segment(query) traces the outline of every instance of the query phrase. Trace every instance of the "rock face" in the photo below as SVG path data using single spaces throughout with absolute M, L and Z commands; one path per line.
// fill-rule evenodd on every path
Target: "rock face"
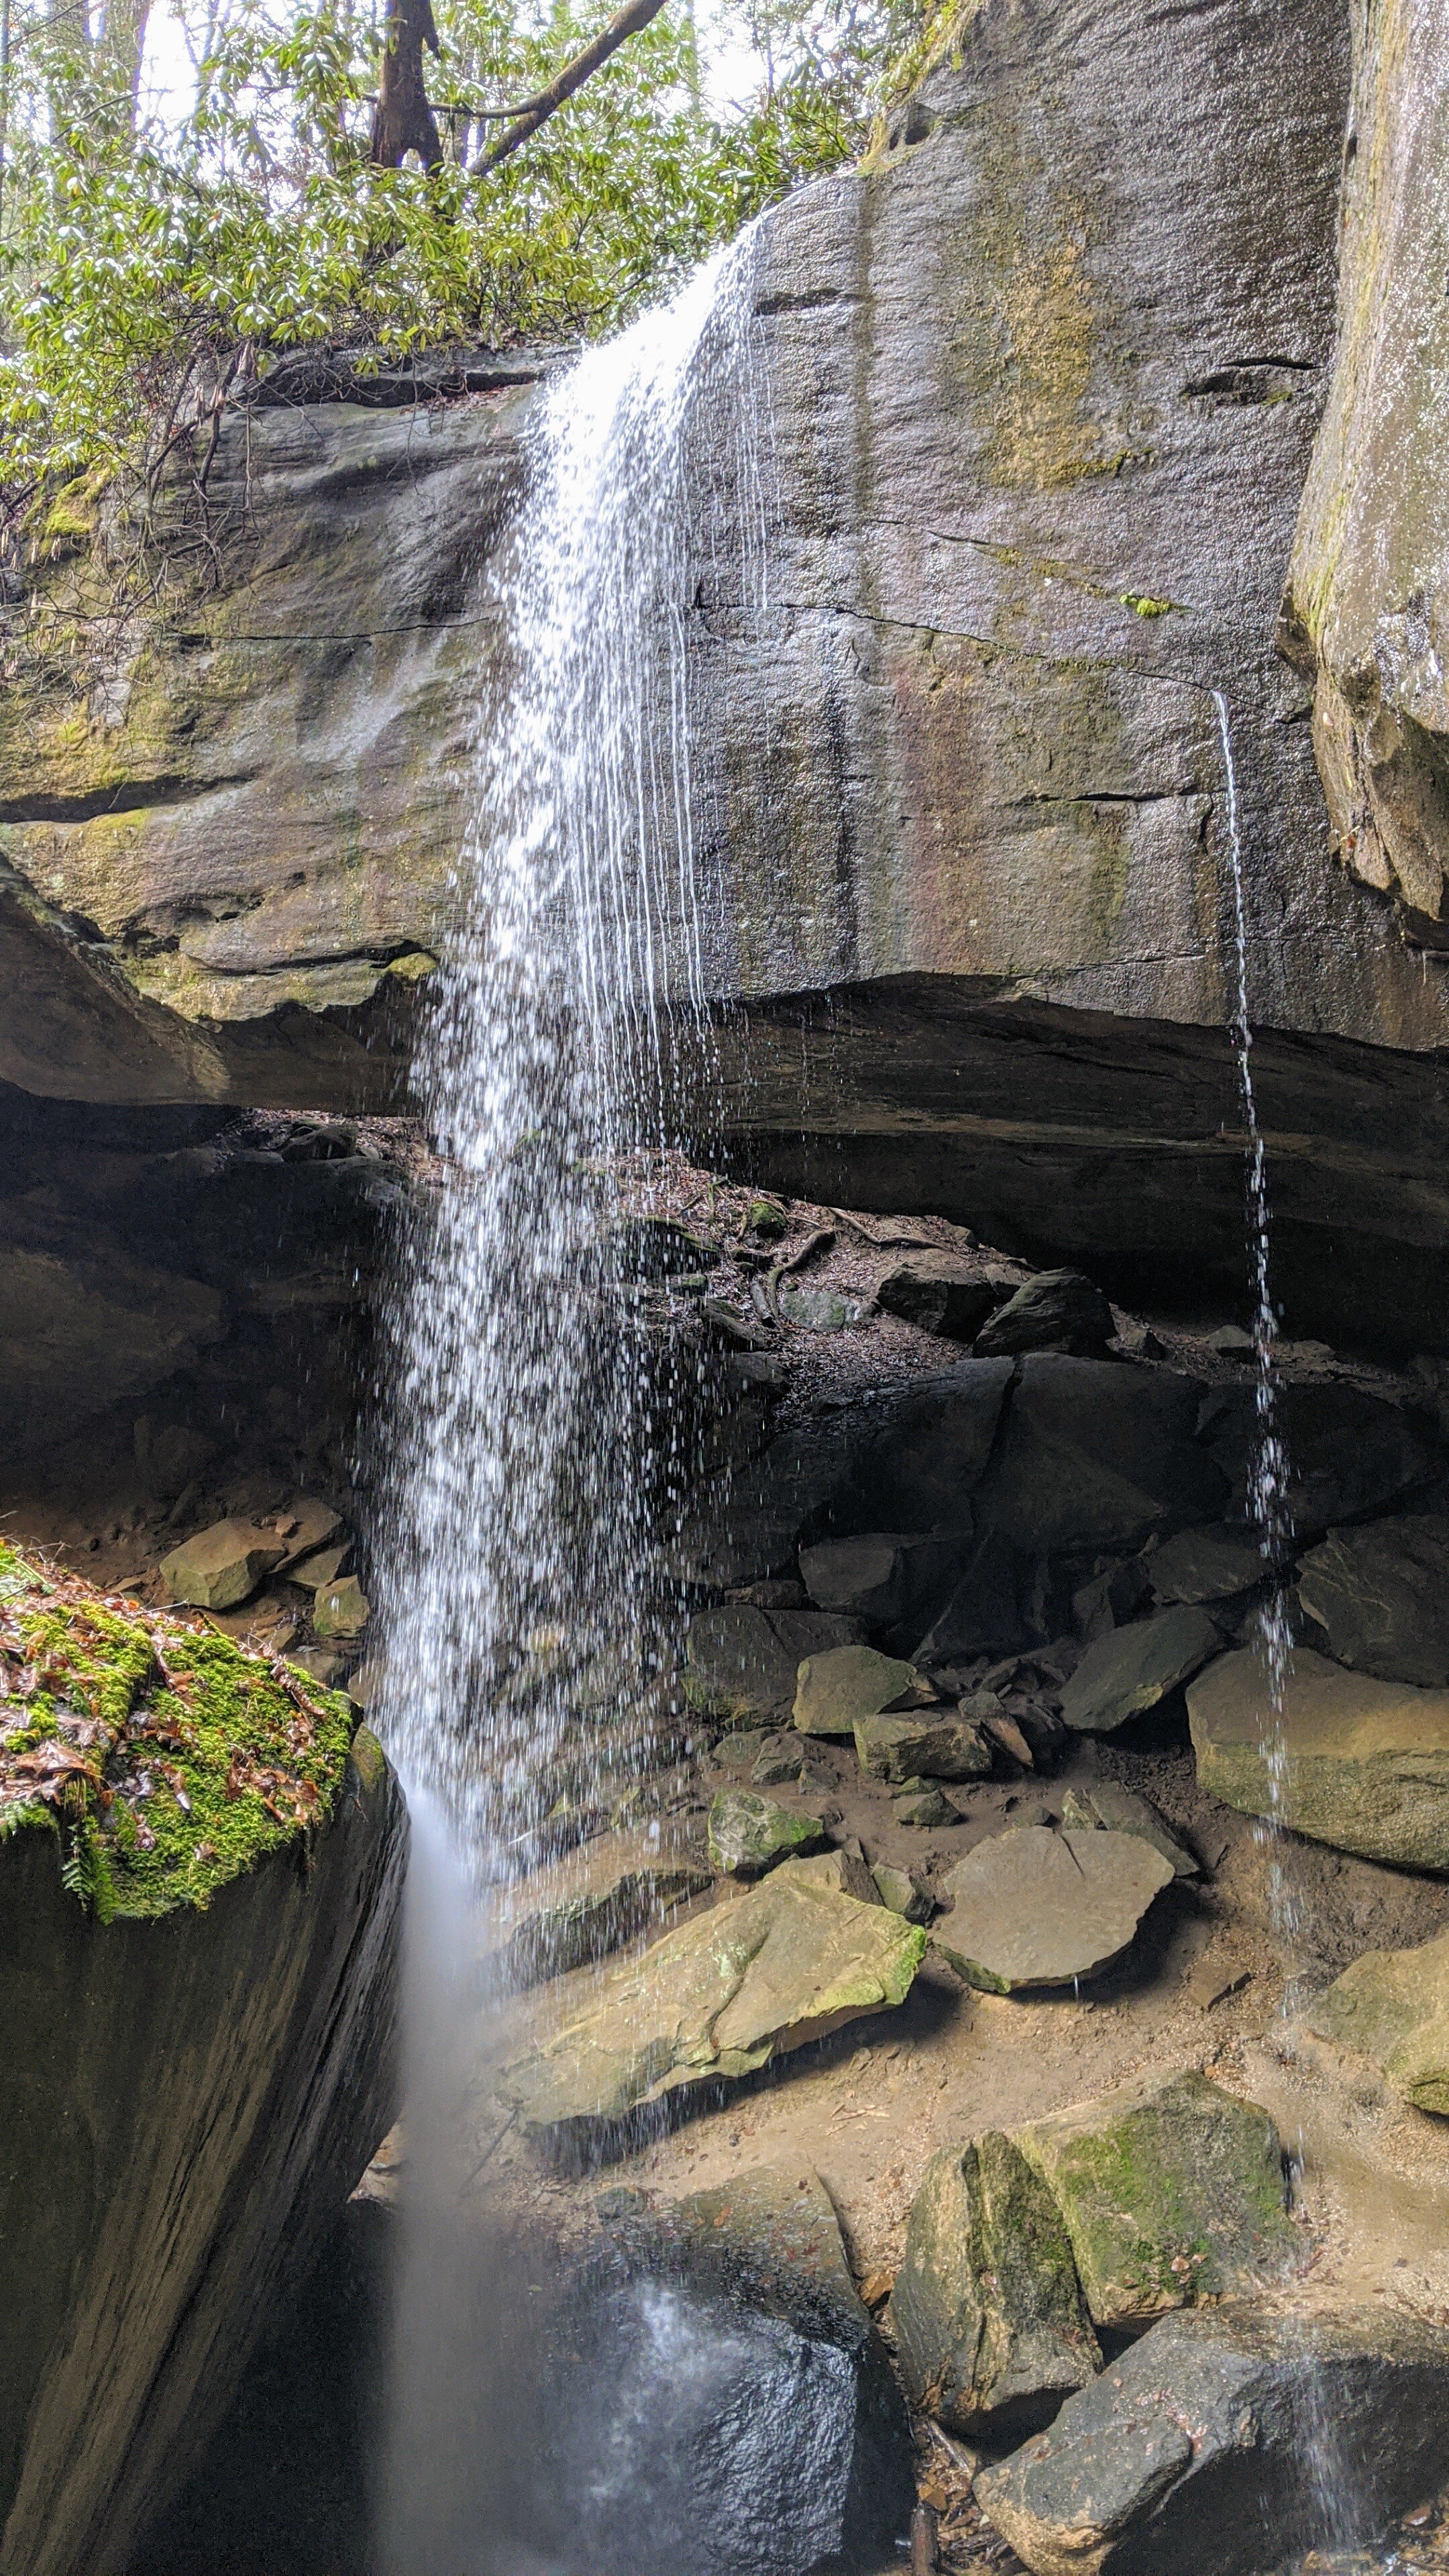
M 946 2150 L 933 2158 L 911 2209 L 904 2257 L 889 2309 L 906 2384 L 914 2402 L 957 2433 L 1009 2439 L 1049 2421 L 1063 2397 L 1087 2385 L 1101 2364 L 1101 2354 L 1081 2295 L 1062 2219 L 1040 2177 L 1008 2138 L 993 2132 L 962 2151 Z
M 1449 1872 L 1449 1692 L 1374 1681 L 1300 1648 L 1293 1653 L 1285 1686 L 1281 1779 L 1276 1785 L 1269 1756 L 1275 1728 L 1260 1662 L 1248 1651 L 1222 1657 L 1187 1692 L 1199 1782 L 1212 1795 L 1248 1814 L 1269 1816 L 1310 1838 L 1399 1867 Z
M 137 2529 L 186 2471 L 220 2417 L 254 2339 L 305 2267 L 392 2117 L 392 2018 L 405 1825 L 395 1784 L 377 1749 L 363 1737 L 332 1820 L 312 1838 L 308 1873 L 286 1847 L 219 1890 L 206 1912 L 100 1923 L 62 1884 L 53 1836 L 22 1831 L 0 1852 L 0 1907 L 8 2012 L 0 2101 L 5 2150 L 0 2177 L 0 2504 L 0 2561 L 38 2576 L 71 2576 L 78 2566 L 124 2565 Z
M 1449 1520 L 1427 1515 L 1387 1519 L 1365 1527 L 1335 1532 L 1305 1558 L 1299 1572 L 1299 1598 L 1306 1613 L 1325 1632 L 1332 1655 L 1342 1663 L 1385 1679 L 1443 1688 L 1449 1681 Z
M 667 1934 L 641 1958 L 604 1971 L 586 2012 L 511 2064 L 499 2082 L 504 2098 L 516 2103 L 528 2131 L 560 2135 L 616 2121 L 684 2086 L 752 2073 L 775 2057 L 866 2013 L 902 2002 L 924 1951 L 926 1935 L 884 1907 L 861 1904 L 820 1884 L 786 1860 L 757 1888 Z
M 1195 1382 L 1164 1372 L 1151 1374 L 1106 1361 L 1039 1353 L 1022 1361 L 1003 1432 L 979 1491 L 977 1518 L 1023 1551 L 1039 1554 L 1082 1548 L 1131 1552 L 1149 1538 L 1197 1521 L 1227 1496 L 1221 1472 L 1194 1439 L 1200 1391 Z
M 1283 2278 L 1301 2263 L 1304 2250 L 1287 2216 L 1283 2151 L 1270 2114 L 1190 2072 L 1165 2081 L 1150 2078 L 1019 2131 L 1016 2143 L 1046 2185 L 1062 2216 L 1088 2308 L 1096 2327 L 1135 2330 L 1175 2307 L 1249 2292 Z
M 1393 2090 L 1420 2110 L 1449 2115 L 1449 1936 L 1448 1932 L 1418 1948 L 1400 1952 L 1367 1952 L 1307 2007 L 1303 2017 L 1310 2030 L 1374 2059 Z
M 978 1845 L 950 1872 L 942 1887 L 952 1910 L 935 1935 L 937 1947 L 968 1982 L 995 1994 L 1070 1985 L 1101 1972 L 1126 1950 L 1154 1897 L 1174 1878 L 1173 1865 L 1138 1836 L 1100 1831 L 1060 1834 L 1035 1825 L 1004 1833 Z
M 1387 2308 L 1278 2316 L 1249 2306 L 1228 2305 L 1166 2318 L 1083 2392 L 1067 2401 L 1053 2428 L 975 2481 L 982 2510 L 1035 2576 L 1252 2576 L 1318 2544 L 1343 2545 L 1334 2506 L 1346 2506 L 1354 2540 L 1366 2541 L 1439 2487 L 1444 2467 L 1443 2414 L 1449 2387 L 1449 2338 L 1442 2329 Z M 1330 2427 L 1326 2461 L 1314 2427 Z M 1316 2482 L 1320 2460 L 1330 2481 L 1327 2495 Z
M 789 1709 L 795 1696 L 798 1668 L 802 1659 L 848 1643 L 862 1634 L 858 1620 L 800 1611 L 766 1612 L 747 1603 L 705 1611 L 691 1620 L 686 1641 L 686 1692 L 693 1703 L 708 1713 L 740 1723 L 761 1723 Z

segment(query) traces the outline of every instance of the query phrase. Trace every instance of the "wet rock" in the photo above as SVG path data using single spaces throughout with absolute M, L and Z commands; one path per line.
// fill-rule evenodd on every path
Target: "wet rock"
M 911 1778 L 958 1780 L 989 1777 L 992 1766 L 991 1746 L 981 1726 L 969 1720 L 926 1712 L 916 1716 L 875 1716 L 855 1721 L 854 1739 L 861 1768 L 868 1776 L 897 1784 Z
M 1025 1358 L 1008 1408 L 1002 1435 L 974 1505 L 978 1529 L 991 1528 L 1029 1556 L 1078 1551 L 1129 1554 L 1148 1540 L 1214 1517 L 1228 1501 L 1225 1475 L 1193 1437 L 1201 1390 L 1196 1382 L 1164 1371 L 1143 1371 L 1115 1362 L 1039 1353 Z
M 322 1639 L 353 1639 L 362 1635 L 370 1616 L 370 1605 L 355 1576 L 347 1576 L 319 1588 L 316 1594 L 313 1619 L 317 1634 Z
M 1117 1330 L 1108 1299 L 1082 1273 L 1066 1269 L 1038 1273 L 1005 1302 L 977 1335 L 976 1350 L 986 1356 L 1052 1351 L 1087 1356 L 1101 1353 Z
M 346 1567 L 351 1550 L 351 1541 L 323 1547 L 315 1554 L 296 1564 L 287 1563 L 284 1568 L 287 1580 L 315 1593 L 323 1592 L 336 1583 Z
M 285 1552 L 278 1570 L 291 1579 L 301 1579 L 294 1571 L 305 1558 L 310 1568 L 316 1561 L 316 1553 L 338 1539 L 343 1529 L 342 1515 L 324 1501 L 303 1497 L 277 1518 L 277 1533 L 285 1542 Z
M 639 2576 L 641 2542 L 649 2570 L 688 2568 L 703 2576 L 804 2576 L 821 2565 L 883 2563 L 908 2522 L 916 2485 L 909 2423 L 880 2338 L 854 2287 L 830 2196 L 814 2173 L 756 2166 L 723 2187 L 664 2204 L 635 2191 L 606 2194 L 597 2206 L 616 2261 L 636 2287 L 634 2355 L 614 2377 L 616 2394 L 576 2408 L 592 2472 L 568 2481 L 581 2495 L 590 2569 Z
M 881 1906 L 864 1905 L 820 1885 L 787 1860 L 758 1885 L 671 1931 L 643 1955 L 602 1971 L 586 2012 L 513 2062 L 498 2080 L 501 2097 L 517 2107 L 526 2132 L 564 2139 L 619 2121 L 683 2088 L 750 2075 L 775 2058 L 860 2016 L 898 2005 L 909 1991 L 925 1947 L 926 1934 Z
M 1327 1541 L 1306 1555 L 1299 1569 L 1298 1592 L 1302 1608 L 1326 1635 L 1333 1656 L 1342 1663 L 1384 1679 L 1435 1687 L 1449 1685 L 1449 1519 L 1426 1514 L 1382 1520 L 1352 1529 L 1331 1531 Z
M 935 1899 L 927 1885 L 912 1872 L 884 1863 L 873 1864 L 870 1872 L 882 1903 L 908 1921 L 919 1924 L 928 1924 L 936 1910 Z
M 1176 1840 L 1150 1802 L 1116 1781 L 1094 1780 L 1090 1784 L 1068 1789 L 1063 1797 L 1061 1821 L 1065 1829 L 1081 1831 L 1099 1829 L 1139 1835 L 1170 1863 L 1177 1878 L 1191 1878 L 1201 1875 L 1198 1860 Z
M 680 1840 L 645 1831 L 597 1840 L 522 1884 L 503 1911 L 504 1938 L 496 1960 L 503 1985 L 521 1989 L 570 1971 L 625 1946 L 712 1885 L 711 1874 Z
M 969 1984 L 1001 1994 L 1073 1985 L 1101 1972 L 1127 1950 L 1149 1905 L 1174 1876 L 1172 1865 L 1140 1838 L 1113 1832 L 1057 1833 L 1041 1825 L 1002 1833 L 976 1846 L 945 1878 L 942 1891 L 952 1910 L 935 1935 L 937 1946 Z
M 965 1344 L 973 1341 L 999 1301 L 997 1291 L 962 1257 L 943 1252 L 920 1251 L 899 1262 L 878 1284 L 876 1295 L 882 1310 L 915 1324 L 918 1328 Z
M 914 1650 L 922 1663 L 929 1665 L 973 1658 L 982 1653 L 1012 1654 L 1030 1643 L 1031 1625 L 1027 1610 L 1034 1573 L 1034 1565 L 998 1534 L 988 1533 L 971 1552 L 960 1580 Z
M 743 1603 L 726 1605 L 698 1615 L 690 1622 L 686 1640 L 685 1692 L 692 1706 L 735 1723 L 760 1722 L 789 1711 L 795 1696 L 799 1664 L 804 1658 L 846 1645 L 861 1634 L 859 1621 L 817 1612 L 771 1609 Z
M 1302 2013 L 1307 2028 L 1341 2046 L 1358 2051 L 1378 2064 L 1393 2092 L 1422 2111 L 1449 2116 L 1449 1936 L 1449 1931 L 1412 1950 L 1366 1952 Z
M 933 1379 L 919 1382 L 890 1404 L 887 1421 L 868 1440 L 856 1435 L 843 1479 L 830 1498 L 834 1526 L 839 1530 L 933 1533 L 947 1530 L 963 1542 L 971 1536 L 973 1497 L 988 1465 L 1013 1374 L 1010 1360 L 969 1358 Z
M 170 1600 L 217 1611 L 245 1601 L 265 1576 L 278 1565 L 286 1550 L 276 1533 L 239 1520 L 226 1520 L 188 1539 L 161 1560 L 160 1573 Z
M 749 1770 L 750 1784 L 756 1788 L 769 1788 L 799 1782 L 802 1775 L 805 1751 L 796 1732 L 789 1737 L 771 1735 L 765 1739 Z
M 849 1645 L 810 1655 L 800 1664 L 794 1699 L 794 1723 L 804 1733 L 822 1736 L 850 1736 L 858 1720 L 929 1696 L 914 1665 L 864 1645 Z
M 1271 2116 L 1193 2072 L 1147 2078 L 1012 2133 L 1059 2205 L 1091 2316 L 1099 2328 L 1136 2328 L 1172 2309 L 1205 2299 L 1244 2294 L 1282 2279 L 1301 2264 L 1307 2249 L 1288 2216 L 1283 2150 Z
M 1065 1724 L 1079 1732 L 1105 1735 L 1158 1704 L 1167 1693 L 1183 1684 L 1223 1647 L 1223 1636 L 1206 1610 L 1183 1606 L 1163 1611 L 1100 1638 L 1088 1646 L 1062 1690 L 1060 1712 Z
M 1306 1649 L 1296 1649 L 1289 1663 L 1280 1723 L 1269 1706 L 1263 1665 L 1249 1650 L 1224 1656 L 1188 1689 L 1188 1706 L 1199 1784 L 1211 1795 L 1247 1814 L 1267 1816 L 1314 1840 L 1399 1867 L 1449 1873 L 1449 1694 L 1356 1675 Z M 1281 1761 L 1269 1759 L 1281 1736 Z
M 809 1848 L 823 1838 L 822 1820 L 786 1808 L 759 1793 L 742 1789 L 725 1789 L 716 1796 L 708 1814 L 708 1851 L 714 1869 L 744 1876 L 759 1876 L 792 1854 Z
M 958 2434 L 1010 2440 L 1048 2423 L 1065 2397 L 1087 2385 L 1101 2365 L 1101 2353 L 1084 2303 L 1063 2219 L 1038 2173 L 1007 2136 L 990 2132 L 965 2148 L 933 2156 L 909 2214 L 904 2257 L 889 2304 L 904 2382 L 913 2402 Z
M 823 1541 L 800 1550 L 800 1574 L 811 1599 L 820 1610 L 852 1614 L 871 1628 L 891 1627 L 928 1599 L 960 1555 L 957 1542 L 912 1534 L 870 1534 Z
M 1261 1546 L 1254 1534 L 1228 1524 L 1213 1524 L 1180 1532 L 1165 1541 L 1145 1562 L 1145 1577 L 1155 1600 L 1161 1604 L 1197 1604 L 1223 1599 L 1252 1588 L 1263 1580 L 1266 1569 Z
M 1285 2314 L 1236 2304 L 1166 2317 L 1062 2410 L 1052 2429 L 976 2479 L 975 2494 L 987 2518 L 1036 2576 L 1254 2576 L 1310 2547 L 1344 2541 L 1331 2516 L 1345 2513 L 1352 2538 L 1368 2540 L 1439 2487 L 1444 2475 L 1444 2412 L 1449 2399 L 1449 2337 L 1443 2329 L 1386 2308 Z
M 1443 1453 L 1427 1430 L 1399 1407 L 1340 1382 L 1289 1385 L 1278 1390 L 1275 1420 L 1289 1466 L 1285 1503 L 1291 1525 L 1301 1538 L 1381 1510 L 1443 1470 Z M 1248 1515 L 1251 1473 L 1258 1434 L 1255 1393 L 1246 1386 L 1213 1396 L 1206 1408 L 1205 1445 L 1231 1481 L 1234 1514 Z

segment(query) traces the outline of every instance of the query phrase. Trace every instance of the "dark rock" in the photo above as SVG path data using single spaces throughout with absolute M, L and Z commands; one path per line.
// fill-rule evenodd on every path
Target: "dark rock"
M 947 2150 L 933 2157 L 909 2213 L 904 2257 L 888 2311 L 898 2342 L 902 2375 L 913 2402 L 958 2434 L 1010 2440 L 1049 2422 L 1064 2398 L 1088 2384 L 1101 2364 L 1101 2353 L 1080 2290 L 1069 2240 L 1052 2196 L 1016 2146 L 1001 2133 L 988 2133 L 963 2150 Z
M 698 1614 L 690 1623 L 686 1640 L 685 1691 L 692 1704 L 707 1713 L 736 1722 L 766 1723 L 774 1716 L 788 1712 L 796 1696 L 798 1667 L 804 1658 L 850 1643 L 862 1634 L 859 1621 L 838 1616 L 739 1603 Z
M 1378 1521 L 1358 1528 L 1334 1531 L 1301 1562 L 1297 1589 L 1301 1607 L 1322 1631 L 1336 1660 L 1381 1678 L 1428 1686 L 1449 1685 L 1449 1519 L 1420 1515 Z
M 1146 1541 L 1212 1516 L 1227 1500 L 1226 1479 L 1193 1438 L 1201 1390 L 1196 1382 L 1166 1372 L 1137 1370 L 1115 1362 L 1038 1353 L 1023 1359 L 997 1446 L 974 1502 L 978 1528 L 994 1530 L 1024 1552 L 1038 1556 L 1073 1551 L 1130 1552 Z
M 1089 1643 L 1130 1620 L 1151 1596 L 1145 1561 L 1135 1555 L 1118 1564 L 1106 1567 L 1071 1594 L 1072 1621 L 1078 1634 Z
M 865 1534 L 854 1537 L 821 1541 L 800 1551 L 801 1574 L 812 1601 L 822 1610 L 852 1614 L 872 1627 L 891 1627 L 929 1600 L 960 1555 L 957 1542 L 910 1534 Z
M 1425 1427 L 1396 1406 L 1341 1382 L 1286 1385 L 1278 1393 L 1274 1422 L 1290 1467 L 1284 1503 L 1294 1530 L 1302 1540 L 1334 1525 L 1378 1512 L 1442 1470 L 1442 1453 Z M 1258 1427 L 1253 1390 L 1245 1388 L 1211 1397 L 1204 1443 L 1231 1481 L 1233 1510 L 1246 1515 Z
M 1168 1693 L 1190 1679 L 1224 1644 L 1222 1633 L 1205 1610 L 1179 1606 L 1111 1632 L 1089 1644 L 1062 1690 L 1060 1709 L 1065 1725 L 1081 1733 L 1113 1733 L 1131 1718 L 1156 1706 Z
M 936 1900 L 926 1884 L 912 1872 L 884 1863 L 876 1863 L 871 1871 L 881 1902 L 908 1921 L 919 1924 L 928 1924 L 936 1910 Z
M 951 1532 L 964 1539 L 970 1536 L 972 1500 L 990 1457 L 1013 1372 L 1009 1360 L 964 1359 L 947 1373 L 914 1385 L 890 1404 L 887 1419 L 874 1438 L 861 1445 L 857 1434 L 844 1483 L 831 1502 L 832 1525 L 839 1531 Z
M 923 1781 L 906 1784 L 891 1800 L 892 1819 L 895 1824 L 922 1829 L 935 1829 L 960 1822 L 958 1811 L 941 1790 Z
M 1449 2333 L 1389 2307 L 1277 2314 L 1253 2306 L 1228 2305 L 1166 2317 L 1063 2409 L 1051 2431 L 1037 2436 L 1002 2466 L 979 2473 L 974 2491 L 987 2518 L 1037 2576 L 1256 2576 L 1307 2548 L 1367 2542 L 1442 2485 L 1445 2468 L 1444 2417 L 1449 2398 Z
M 917 1325 L 921 1329 L 960 1342 L 972 1342 L 998 1302 L 998 1294 L 973 1266 L 955 1254 L 921 1251 L 902 1260 L 877 1284 L 877 1302 L 885 1311 Z
M 914 1651 L 925 1666 L 973 1658 L 983 1653 L 1010 1654 L 1030 1644 L 1033 1624 L 1029 1612 L 1035 1570 L 1032 1562 L 996 1532 L 988 1532 L 971 1551 L 961 1578 Z
M 1229 1598 L 1261 1583 L 1267 1570 L 1260 1542 L 1252 1532 L 1229 1524 L 1216 1524 L 1180 1532 L 1168 1539 L 1143 1562 L 1143 1577 L 1156 1601 L 1163 1604 L 1197 1604 Z
M 981 1355 L 1014 1355 L 1031 1351 L 1055 1351 L 1090 1357 L 1102 1353 L 1117 1330 L 1109 1302 L 1097 1287 L 1081 1273 L 1066 1269 L 1041 1272 L 1014 1293 L 977 1335 L 976 1348 Z

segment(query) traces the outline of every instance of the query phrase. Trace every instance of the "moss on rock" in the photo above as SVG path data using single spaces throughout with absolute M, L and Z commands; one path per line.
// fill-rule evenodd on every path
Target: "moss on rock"
M 31 1826 L 59 1833 L 64 1882 L 103 1919 L 162 1915 L 183 1906 L 204 1907 L 215 1892 L 268 1853 L 327 1820 L 338 1795 L 357 1717 L 345 1694 L 321 1688 L 295 1666 L 250 1656 L 206 1622 L 148 1609 L 41 1566 L 0 1544 L 0 1839 Z

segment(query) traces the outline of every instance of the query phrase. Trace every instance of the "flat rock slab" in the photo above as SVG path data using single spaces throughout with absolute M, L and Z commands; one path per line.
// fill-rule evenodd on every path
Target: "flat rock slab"
M 713 1801 L 708 1818 L 708 1851 L 714 1869 L 744 1876 L 759 1876 L 795 1853 L 806 1851 L 823 1838 L 823 1827 L 820 1818 L 789 1809 L 757 1791 L 731 1788 L 721 1791 Z
M 1187 1606 L 1170 1608 L 1101 1637 L 1087 1647 L 1062 1692 L 1061 1714 L 1066 1724 L 1078 1731 L 1096 1734 L 1112 1733 L 1134 1716 L 1144 1713 L 1197 1672 L 1223 1646 L 1222 1634 L 1206 1610 Z
M 1449 1691 L 1421 1689 L 1355 1674 L 1302 1648 L 1292 1655 L 1280 1722 L 1270 1707 L 1264 1670 L 1253 1652 L 1240 1651 L 1221 1658 L 1188 1690 L 1188 1705 L 1199 1783 L 1208 1793 L 1247 1814 L 1267 1816 L 1310 1838 L 1394 1866 L 1449 1873 Z M 1281 1727 L 1282 1759 L 1277 1783 L 1269 1760 Z
M 1282 2146 L 1272 2116 L 1190 2071 L 1166 2079 L 1149 2077 L 1012 2133 L 1059 2207 L 1092 2320 L 1099 2328 L 1137 2329 L 1172 2309 L 1278 2284 L 1299 2268 L 1307 2249 L 1289 2217 Z
M 161 1560 L 160 1573 L 170 1601 L 215 1610 L 233 1607 L 247 1599 L 266 1575 L 280 1564 L 287 1550 L 275 1530 L 259 1528 L 242 1520 L 229 1519 L 189 1538 Z
M 993 2131 L 962 2150 L 945 2150 L 931 2159 L 909 2216 L 904 2257 L 889 2307 L 904 2381 L 913 2401 L 957 2434 L 1009 2439 L 1048 2423 L 1064 2397 L 1090 2383 L 1102 2356 L 1083 2298 L 1062 2216 L 1037 2172 L 1008 2137 Z
M 914 1665 L 864 1645 L 847 1645 L 807 1657 L 800 1666 L 794 1700 L 794 1723 L 804 1733 L 822 1736 L 851 1736 L 857 1721 L 885 1711 L 914 1695 L 922 1695 L 920 1677 Z
M 633 2111 L 697 2083 L 746 2077 L 776 2057 L 869 2012 L 898 2005 L 909 1990 L 925 1948 L 926 1934 L 882 1906 L 862 1904 L 819 1883 L 788 1860 L 756 1887 L 675 1928 L 643 1955 L 601 1971 L 592 1999 L 579 2017 L 515 2060 L 500 2077 L 500 2096 L 517 2107 L 526 2131 L 560 2135 L 622 2120 Z
M 1117 1782 L 1103 1780 L 1067 1790 L 1063 1798 L 1061 1822 L 1069 1831 L 1102 1829 L 1141 1836 L 1170 1863 L 1177 1878 L 1192 1878 L 1201 1875 L 1198 1859 L 1174 1837 L 1149 1801 Z
M 606 1956 L 666 1920 L 670 1913 L 714 1884 L 711 1873 L 680 1839 L 647 1831 L 597 1838 L 513 1891 L 501 1913 L 497 1969 L 503 1985 L 522 1989 Z
M 1303 2020 L 1311 2031 L 1374 2059 L 1393 2091 L 1420 2110 L 1449 2116 L 1449 1935 L 1449 1931 L 1418 1948 L 1399 1952 L 1369 1952 L 1359 1959 L 1304 2011 Z
M 1256 2576 L 1307 2549 L 1343 2539 L 1325 2520 L 1335 2496 L 1352 2498 L 1352 2517 L 1366 2540 L 1432 2494 L 1444 2480 L 1449 2402 L 1449 2333 L 1416 2318 L 1384 2308 L 1293 2315 L 1233 2303 L 1164 2318 L 1063 2409 L 1051 2429 L 975 2480 L 975 2496 L 989 2521 L 1036 2576 Z M 1332 2433 L 1328 2499 L 1316 2474 L 1324 2421 Z
M 1434 1515 L 1407 1515 L 1330 1533 L 1328 1539 L 1305 1557 L 1299 1571 L 1299 1593 L 1304 1610 L 1325 1631 L 1331 1652 L 1337 1661 L 1380 1678 L 1436 1688 L 1449 1684 L 1449 1519 Z
M 709 1714 L 737 1723 L 758 1722 L 788 1711 L 795 1695 L 799 1665 L 804 1658 L 857 1641 L 863 1633 L 859 1619 L 815 1611 L 770 1610 L 744 1603 L 724 1605 L 697 1615 L 689 1624 L 686 1640 L 685 1692 L 691 1704 Z
M 946 1876 L 941 1893 L 952 1901 L 952 1910 L 935 1935 L 937 1946 L 968 1983 L 995 1993 L 1069 1986 L 1100 1973 L 1127 1950 L 1152 1900 L 1174 1878 L 1173 1865 L 1138 1836 L 1103 1831 L 1058 1833 L 1040 1826 L 1006 1832 L 978 1845 Z
M 1259 1541 L 1240 1527 L 1218 1523 L 1185 1530 L 1165 1540 L 1145 1561 L 1145 1573 L 1154 1599 L 1161 1604 L 1197 1604 L 1230 1597 L 1261 1583 L 1267 1569 Z
M 879 1715 L 856 1721 L 854 1738 L 861 1769 L 866 1775 L 897 1784 L 916 1777 L 955 1780 L 989 1777 L 992 1766 L 991 1746 L 981 1726 L 946 1711 L 922 1711 L 903 1716 Z

